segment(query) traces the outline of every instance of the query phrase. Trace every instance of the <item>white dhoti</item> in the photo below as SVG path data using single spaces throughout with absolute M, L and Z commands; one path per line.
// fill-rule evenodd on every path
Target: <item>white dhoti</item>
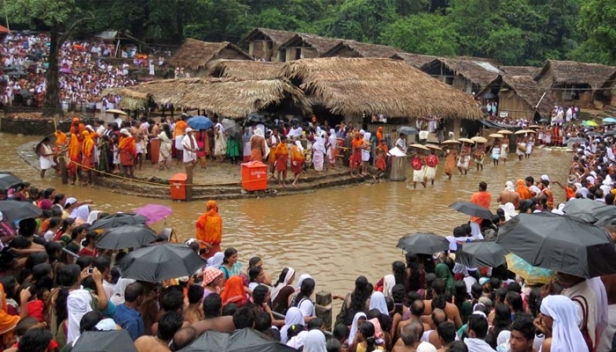
M 533 144 L 529 143 L 530 144 L 527 144 L 526 150 L 526 154 L 529 155 L 532 153 Z
M 501 145 L 500 155 L 500 159 L 507 159 L 508 155 L 508 145 Z
M 183 146 L 182 143 L 184 136 L 185 135 L 180 135 L 175 138 L 175 143 L 174 143 L 176 150 L 183 150 Z
M 56 165 L 50 157 L 40 156 L 39 159 L 40 169 L 43 170 L 47 170 Z
M 461 156 L 458 162 L 457 167 L 464 169 L 468 169 L 469 166 L 470 156 Z
M 521 156 L 525 155 L 526 151 L 526 144 L 524 143 L 520 143 L 517 148 L 516 150 L 516 154 L 519 156 Z
M 425 168 L 421 168 L 423 169 L 413 171 L 413 182 L 424 182 L 425 180 Z
M 426 179 L 430 180 L 434 180 L 436 175 L 436 172 L 437 168 L 435 167 L 429 167 L 429 165 L 426 169 L 425 175 Z

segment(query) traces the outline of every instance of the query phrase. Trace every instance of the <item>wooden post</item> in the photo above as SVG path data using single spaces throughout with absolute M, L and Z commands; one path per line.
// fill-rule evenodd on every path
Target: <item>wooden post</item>
M 61 173 L 62 184 L 64 185 L 68 184 L 68 172 L 66 164 L 65 157 L 62 155 L 60 155 L 57 160 L 58 160 L 58 163 Z
M 332 303 L 333 298 L 331 292 L 322 291 L 316 294 L 316 304 L 315 306 L 316 316 L 322 319 L 327 331 L 332 331 L 333 314 Z
M 186 201 L 190 201 L 192 200 L 193 190 L 192 183 L 193 185 L 193 176 L 194 164 L 192 163 L 188 163 L 185 168 L 186 172 Z

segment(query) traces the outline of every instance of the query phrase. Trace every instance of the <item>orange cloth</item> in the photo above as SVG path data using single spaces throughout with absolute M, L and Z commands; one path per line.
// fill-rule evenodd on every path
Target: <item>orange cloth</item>
M 263 159 L 263 157 L 261 149 L 257 148 L 251 150 L 251 154 L 250 161 L 262 161 Z
M 517 181 L 517 192 L 520 196 L 520 199 L 524 200 L 525 199 L 530 199 L 532 196 L 528 188 L 525 184 L 525 181 L 521 179 L 520 179 L 518 180 Z
M 542 189 L 543 193 L 547 198 L 547 206 L 550 208 L 548 209 L 553 209 L 554 205 L 554 201 L 553 194 L 551 190 L 547 188 Z
M 94 142 L 90 135 L 93 134 L 86 131 L 81 134 L 84 136 L 82 151 L 83 158 L 82 163 L 84 167 L 89 169 L 94 167 L 94 158 L 93 160 L 95 143 Z
M 220 294 L 223 306 L 224 306 L 230 303 L 235 303 L 241 307 L 247 300 L 245 290 L 243 284 L 242 278 L 236 275 L 231 277 L 225 282 L 224 289 L 221 294 Z
M 20 317 L 18 316 L 9 315 L 7 307 L 6 294 L 4 288 L 2 284 L 0 284 L 0 293 L 1 297 L 0 299 L 1 303 L 0 312 L 0 335 L 3 335 L 8 332 L 13 330 L 16 326 L 20 319 Z
M 376 159 L 376 161 L 375 165 L 377 169 L 381 171 L 385 171 L 387 164 L 386 159 L 384 154 L 383 154 Z
M 566 187 L 565 189 L 566 195 L 566 199 L 567 201 L 573 198 L 575 198 L 576 191 L 570 188 L 571 187 Z
M 276 171 L 286 171 L 287 169 L 287 164 L 289 152 L 288 151 L 288 147 L 286 143 L 282 142 L 277 145 L 275 150 L 276 160 Z
M 185 131 L 188 126 L 186 122 L 182 120 L 180 120 L 176 122 L 173 136 L 175 138 L 177 137 L 185 134 Z
M 71 175 L 73 175 L 76 173 L 78 165 L 76 163 L 81 163 L 81 144 L 78 136 L 78 132 L 76 132 L 71 134 L 70 140 L 68 146 L 68 152 L 69 162 L 67 167 Z M 73 130 L 73 128 L 70 129 Z
M 118 147 L 121 164 L 124 166 L 133 166 L 137 153 L 136 147 L 136 143 L 133 136 L 126 137 L 120 137 Z
M 378 144 L 378 148 L 381 148 L 383 151 L 385 155 L 387 155 L 389 150 L 387 144 L 385 142 L 381 142 Z
M 381 126 L 379 127 L 378 128 L 376 133 L 377 141 L 378 142 L 384 140 L 383 127 Z
M 60 131 L 57 131 L 54 133 L 56 137 L 56 146 L 61 148 L 67 145 L 67 138 L 66 134 Z
M 491 202 L 491 195 L 489 192 L 485 191 L 486 192 L 477 192 L 472 195 L 471 199 L 471 203 L 473 203 L 482 207 L 489 209 Z M 481 224 L 483 220 L 482 218 L 475 217 L 471 217 L 471 221 Z
M 218 207 L 215 201 L 208 201 L 206 204 L 206 212 L 199 217 L 196 224 L 196 238 L 201 241 L 214 244 L 222 242 L 222 219 L 218 213 Z

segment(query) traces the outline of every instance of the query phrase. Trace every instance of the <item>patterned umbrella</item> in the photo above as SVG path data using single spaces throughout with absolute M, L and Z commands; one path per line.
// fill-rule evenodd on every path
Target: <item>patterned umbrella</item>
M 510 253 L 505 256 L 508 270 L 513 272 L 521 277 L 529 284 L 547 284 L 554 275 L 554 273 L 552 270 L 533 266 L 526 261 L 520 257 L 513 253 Z

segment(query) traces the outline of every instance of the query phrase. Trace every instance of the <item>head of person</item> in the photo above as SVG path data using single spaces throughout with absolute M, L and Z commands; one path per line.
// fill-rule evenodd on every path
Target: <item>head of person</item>
M 237 304 L 235 303 L 227 303 L 222 309 L 222 316 L 232 316 L 237 312 L 239 308 Z
M 486 191 L 487 191 L 487 183 L 482 181 L 482 182 L 479 183 L 479 191 L 483 192 Z
M 166 341 L 170 341 L 174 336 L 177 331 L 182 327 L 184 321 L 183 317 L 181 313 L 176 311 L 168 311 L 160 318 L 158 327 L 157 336 L 160 340 Z
M 511 325 L 509 329 L 511 333 L 509 342 L 510 344 L 511 352 L 532 352 L 535 335 L 535 326 L 531 317 L 519 317 L 514 320 Z
M 438 327 L 440 323 L 447 321 L 447 316 L 444 310 L 440 309 L 436 308 L 438 309 L 434 309 L 432 314 L 431 317 L 433 324 L 433 326 L 437 326 Z
M 222 314 L 222 301 L 219 294 L 215 293 L 211 293 L 203 299 L 203 307 L 204 315 L 206 319 L 218 317 Z
M 260 266 L 254 266 L 250 268 L 248 273 L 249 279 L 250 282 L 254 282 L 260 284 L 264 283 L 265 277 L 265 273 L 262 267 Z
M 184 296 L 182 290 L 179 286 L 168 286 L 162 293 L 160 299 L 160 308 L 166 312 L 176 311 L 177 312 L 181 312 L 183 307 L 184 301 Z
M 472 338 L 485 339 L 488 331 L 488 322 L 486 317 L 482 314 L 477 313 L 473 313 L 468 320 L 468 336 Z
M 451 343 L 455 341 L 456 335 L 456 330 L 455 326 L 452 322 L 446 321 L 442 321 L 437 327 L 437 332 L 442 346 L 446 347 L 450 345 Z
M 242 307 L 236 311 L 233 315 L 233 322 L 236 329 L 254 328 L 255 322 L 255 310 L 250 307 Z
M 182 328 L 174 334 L 171 347 L 173 351 L 178 351 L 191 344 L 197 337 L 197 332 L 195 328 L 189 326 L 189 327 Z
M 425 310 L 425 305 L 423 301 L 424 300 L 417 300 L 413 301 L 410 307 L 411 313 L 413 316 L 417 317 L 421 317 L 423 314 Z
M 313 293 L 315 289 L 316 283 L 314 279 L 310 278 L 306 278 L 305 281 L 304 279 L 300 288 L 300 293 L 302 297 L 306 298 L 310 297 Z
M 224 251 L 224 255 L 223 264 L 228 264 L 232 265 L 236 263 L 238 259 L 238 253 L 236 249 L 232 248 L 228 248 Z
M 270 296 L 270 292 L 268 286 L 264 285 L 259 285 L 253 289 L 253 303 L 257 305 L 261 305 L 269 301 Z
M 41 328 L 29 329 L 20 340 L 17 352 L 44 352 L 48 350 L 50 343 L 52 339 L 52 333 L 47 329 Z
M 189 304 L 194 305 L 196 304 L 199 305 L 203 299 L 204 289 L 202 286 L 198 285 L 191 285 L 188 290 L 188 298 Z
M 421 341 L 421 336 L 422 338 L 424 327 L 419 321 L 415 320 L 405 326 L 401 329 L 401 333 L 400 337 L 405 346 L 412 348 L 416 348 Z
M 534 178 L 531 176 L 527 176 L 525 179 L 525 184 L 528 188 L 529 187 L 534 185 Z

